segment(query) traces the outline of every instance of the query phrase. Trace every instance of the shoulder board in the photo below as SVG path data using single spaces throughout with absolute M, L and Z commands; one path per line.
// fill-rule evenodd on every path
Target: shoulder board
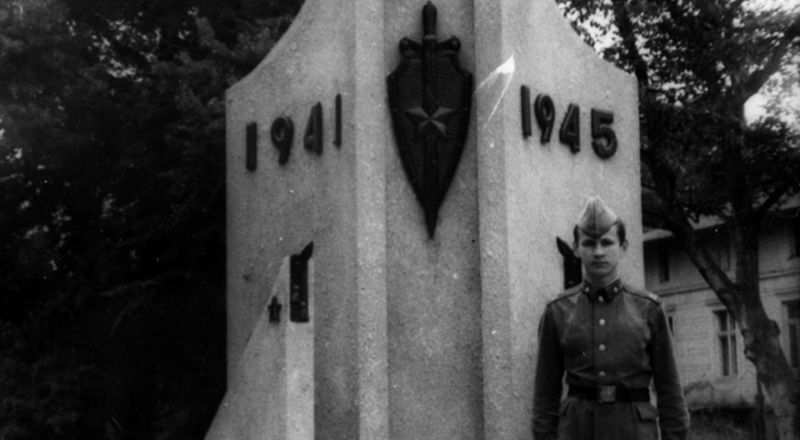
M 635 288 L 627 284 L 623 284 L 626 291 L 632 294 L 649 299 L 650 300 L 657 303 L 660 303 L 660 299 L 659 296 L 651 292 L 640 289 Z
M 575 295 L 581 293 L 581 285 L 579 284 L 568 289 L 558 294 L 556 298 L 547 303 L 550 304 Z

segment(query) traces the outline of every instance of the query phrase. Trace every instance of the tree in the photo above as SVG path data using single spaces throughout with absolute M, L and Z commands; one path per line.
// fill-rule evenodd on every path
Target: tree
M 256 66 L 288 26 L 299 1 L 85 0 L 10 0 L 0 3 L 0 207 L 0 377 L 0 437 L 7 439 L 38 438 L 67 439 L 104 438 L 202 438 L 224 390 L 224 279 L 224 90 Z
M 774 85 L 787 78 L 773 75 L 778 72 L 797 72 L 800 49 L 800 10 L 758 9 L 743 0 L 625 1 L 565 0 L 561 3 L 586 40 L 602 50 L 604 57 L 636 75 L 640 97 L 644 219 L 647 224 L 671 231 L 712 289 L 735 318 L 743 337 L 746 357 L 755 364 L 758 374 L 775 411 L 781 439 L 797 438 L 798 428 L 798 385 L 780 347 L 777 324 L 764 312 L 759 289 L 758 236 L 766 217 L 781 207 L 788 197 L 800 192 L 800 145 L 797 128 L 774 113 L 749 126 L 744 117 L 744 104 L 771 80 Z M 693 224 L 702 216 L 720 217 L 728 227 L 737 261 L 734 280 L 721 269 Z

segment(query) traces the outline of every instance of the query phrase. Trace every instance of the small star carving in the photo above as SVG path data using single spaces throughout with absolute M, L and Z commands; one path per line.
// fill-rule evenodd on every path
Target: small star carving
M 423 136 L 432 133 L 442 137 L 446 137 L 446 125 L 449 120 L 454 114 L 454 110 L 446 107 L 437 107 L 432 114 L 429 113 L 421 107 L 415 107 L 405 112 L 411 120 L 417 124 L 417 136 Z

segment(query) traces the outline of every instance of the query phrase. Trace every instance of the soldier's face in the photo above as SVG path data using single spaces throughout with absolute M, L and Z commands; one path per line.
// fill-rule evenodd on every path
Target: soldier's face
M 582 262 L 587 278 L 591 281 L 604 285 L 614 281 L 617 277 L 617 268 L 627 249 L 627 242 L 621 243 L 618 236 L 617 226 L 615 225 L 603 235 L 599 237 L 594 237 L 586 234 L 580 230 L 578 232 L 578 241 L 576 244 L 576 251 Z

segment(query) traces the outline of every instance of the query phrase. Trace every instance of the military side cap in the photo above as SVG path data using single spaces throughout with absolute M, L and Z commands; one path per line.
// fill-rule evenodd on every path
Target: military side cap
M 600 237 L 610 230 L 618 220 L 617 216 L 608 206 L 603 200 L 598 197 L 591 197 L 581 214 L 577 223 L 578 228 L 586 234 L 595 237 Z

